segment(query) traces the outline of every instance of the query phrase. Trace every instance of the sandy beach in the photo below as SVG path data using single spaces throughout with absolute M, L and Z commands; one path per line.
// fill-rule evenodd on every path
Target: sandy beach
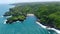
M 59 34 L 60 34 L 60 30 L 54 29 L 56 28 L 51 28 L 43 25 L 37 21 L 36 23 L 42 27 L 43 28 L 45 28 L 49 30 L 53 30 Z M 27 16 L 34 16 L 34 14 L 27 14 Z

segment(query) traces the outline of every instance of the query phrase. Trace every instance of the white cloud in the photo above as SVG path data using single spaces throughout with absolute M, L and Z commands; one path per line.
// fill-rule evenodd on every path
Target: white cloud
M 51 1 L 60 1 L 60 0 L 0 0 L 0 4 L 4 4 L 8 3 L 6 4 L 13 3 L 18 3 L 21 2 L 19 3 L 24 2 L 40 2 Z

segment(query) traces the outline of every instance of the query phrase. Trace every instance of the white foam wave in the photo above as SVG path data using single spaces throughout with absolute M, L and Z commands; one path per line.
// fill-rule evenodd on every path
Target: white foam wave
M 9 18 L 13 16 L 8 16 L 5 18 Z
M 47 29 L 52 30 L 53 30 L 59 34 L 60 34 L 60 30 L 58 30 L 54 28 L 49 28 L 48 26 L 48 29 L 47 26 L 45 26 L 38 22 L 35 22 L 43 28 L 47 28 Z
M 53 30 L 59 34 L 60 34 L 60 31 L 54 28 L 46 28 L 52 30 Z
M 47 28 L 48 27 L 43 25 L 38 22 L 35 22 L 43 28 Z
M 6 19 L 3 24 L 6 24 L 6 20 L 7 21 Z

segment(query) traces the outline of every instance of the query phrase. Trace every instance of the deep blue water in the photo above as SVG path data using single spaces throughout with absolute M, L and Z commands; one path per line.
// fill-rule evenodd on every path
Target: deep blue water
M 36 25 L 36 20 L 37 20 L 35 16 L 28 16 L 24 22 L 16 22 L 12 24 L 3 24 L 6 19 L 5 17 L 1 17 L 6 11 L 8 11 L 9 8 L 13 6 L 10 5 L 0 5 L 0 30 L 0 34 L 56 34 L 54 31 L 50 30 L 48 32 L 48 30 L 43 28 L 37 24 Z M 51 33 L 49 33 L 49 32 L 50 32 Z

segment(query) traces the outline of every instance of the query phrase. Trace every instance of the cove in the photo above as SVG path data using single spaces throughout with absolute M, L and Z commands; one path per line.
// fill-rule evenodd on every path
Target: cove
M 36 23 L 37 18 L 34 16 L 30 16 L 26 17 L 25 21 L 23 22 L 15 22 L 12 24 L 3 24 L 6 19 L 6 17 L 1 17 L 5 12 L 9 10 L 10 7 L 13 7 L 10 5 L 0 5 L 1 9 L 0 7 L 0 34 L 58 34 L 56 32 L 52 30 L 48 30 L 43 28 Z

